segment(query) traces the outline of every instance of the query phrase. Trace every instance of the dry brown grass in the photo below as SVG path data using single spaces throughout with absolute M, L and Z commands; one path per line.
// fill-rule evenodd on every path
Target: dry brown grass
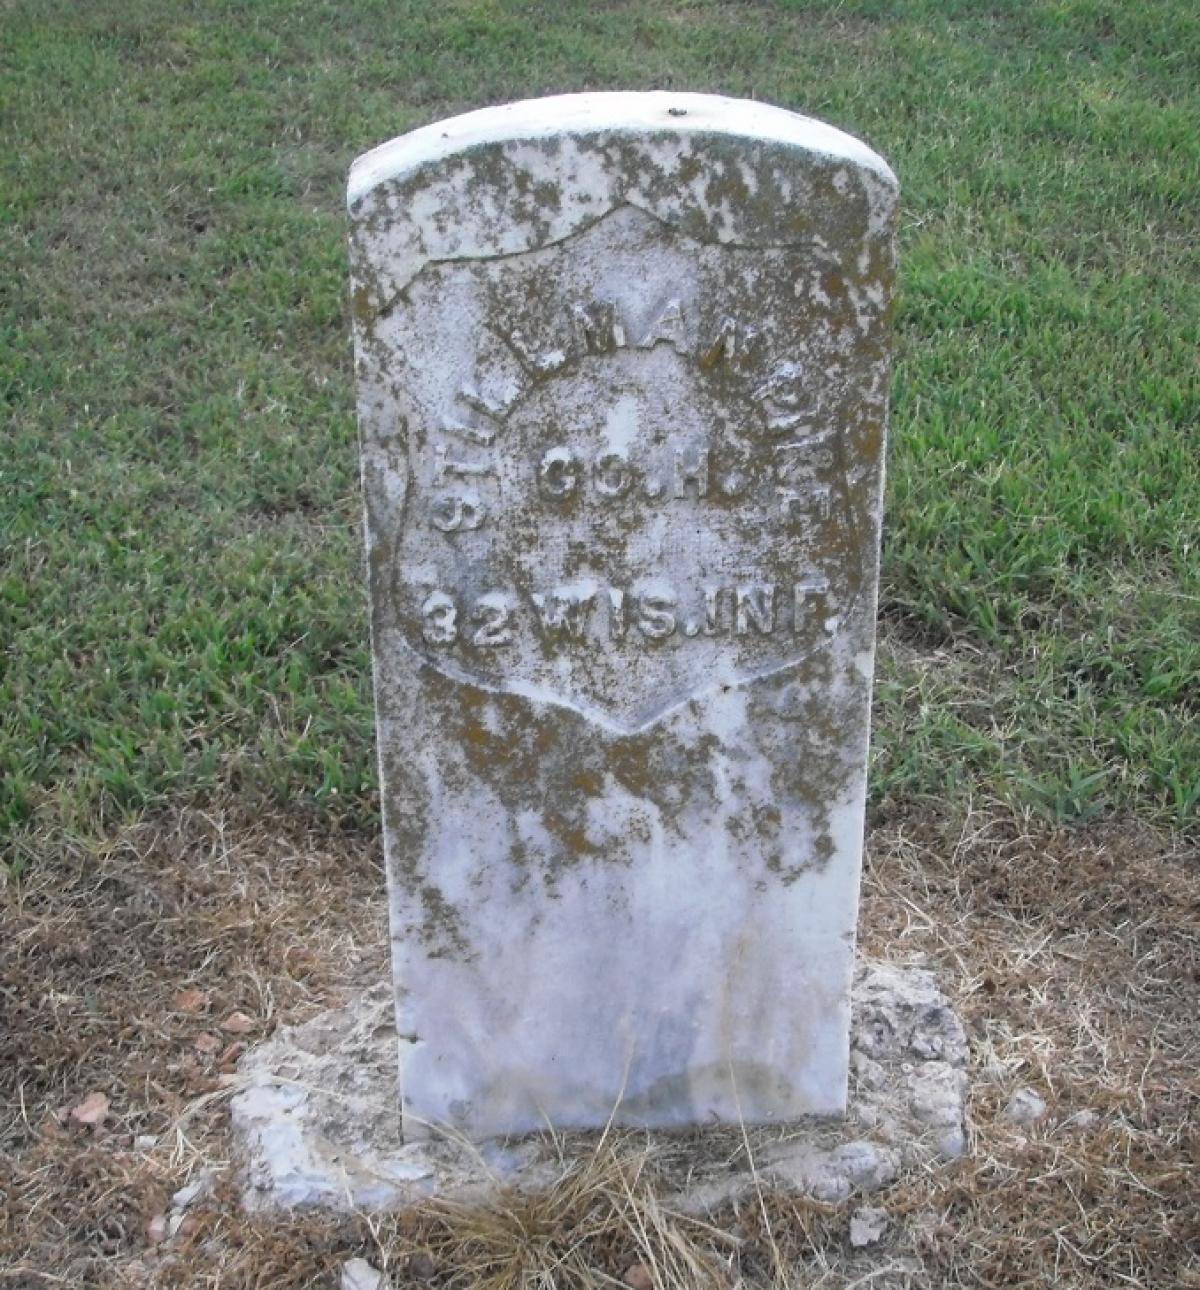
M 1200 1285 L 1200 1215 L 1194 1190 L 1198 1135 L 1196 1010 L 1200 992 L 1200 881 L 1195 858 L 1140 825 L 1099 825 L 1084 831 L 1039 831 L 1005 813 L 970 813 L 953 839 L 945 829 L 913 821 L 874 840 L 866 888 L 864 949 L 889 956 L 926 955 L 954 996 L 972 1042 L 974 1150 L 969 1161 L 898 1188 L 887 1202 L 896 1214 L 921 1219 L 914 1241 L 936 1283 L 979 1285 Z M 1047 1099 L 1050 1115 L 1032 1131 L 1012 1127 L 999 1115 L 1012 1091 L 1029 1084 Z
M 888 1241 L 868 1254 L 847 1246 L 849 1210 L 768 1191 L 702 1221 L 673 1213 L 663 1196 L 680 1140 L 611 1133 L 583 1153 L 564 1148 L 561 1184 L 540 1196 L 501 1190 L 484 1203 L 445 1202 L 390 1218 L 246 1218 L 228 1171 L 174 1239 L 151 1246 L 145 1226 L 198 1165 L 225 1165 L 224 1078 L 234 1058 L 218 1023 L 235 1009 L 254 1017 L 257 1032 L 307 1015 L 384 972 L 383 883 L 374 850 L 357 837 L 302 836 L 279 820 L 237 821 L 197 810 L 128 830 L 100 845 L 62 844 L 19 886 L 4 888 L 0 973 L 0 1272 L 3 1286 L 333 1286 L 340 1262 L 358 1253 L 387 1268 L 394 1285 L 477 1287 L 673 1286 L 798 1285 L 851 1286 L 1200 1285 L 1200 1229 L 1196 1193 L 1198 1062 L 1195 1019 L 1200 990 L 1200 882 L 1194 857 L 1138 824 L 1052 832 L 993 809 L 951 824 L 928 816 L 890 824 L 873 834 L 864 898 L 863 949 L 879 958 L 928 961 L 956 1000 L 973 1044 L 973 1152 L 968 1160 L 905 1177 L 875 1199 L 894 1219 Z M 1031 1084 L 1049 1101 L 1049 1116 L 1033 1130 L 1011 1127 L 1000 1114 L 1012 1090 Z M 72 1124 L 63 1112 L 96 1090 L 110 1097 L 111 1115 L 99 1131 Z M 198 1012 L 179 1009 L 179 994 L 194 987 L 207 998 Z M 222 1051 L 197 1052 L 197 1037 L 219 1034 Z M 150 1153 L 133 1147 L 140 1134 L 158 1137 Z
M 240 1038 L 223 1032 L 219 1023 L 235 1010 L 255 1018 L 256 1034 L 319 1009 L 351 983 L 348 964 L 378 979 L 384 942 L 382 878 L 374 851 L 359 840 L 305 837 L 278 820 L 233 824 L 220 813 L 193 811 L 121 832 L 99 846 L 66 840 L 34 867 L 26 881 L 0 889 L 3 926 L 0 967 L 0 1275 L 19 1284 L 117 1285 L 146 1249 L 146 1224 L 201 1159 L 220 1158 L 224 1075 L 232 1068 Z M 112 1113 L 98 1132 L 71 1124 L 65 1112 L 93 1090 L 107 1094 Z M 179 995 L 199 989 L 206 1002 L 195 1012 L 179 1008 Z M 151 1154 L 133 1151 L 134 1138 L 150 1133 L 160 1142 Z M 213 1053 L 196 1049 L 202 1035 L 218 1039 Z M 227 1221 L 201 1216 L 202 1231 Z M 195 1284 L 206 1284 L 200 1259 Z
M 565 1155 L 558 1185 L 542 1192 L 524 1193 L 507 1189 L 480 1203 L 450 1199 L 428 1205 L 417 1222 L 431 1266 L 451 1270 L 459 1284 L 506 1290 L 537 1286 L 584 1290 L 597 1284 L 603 1269 L 644 1269 L 645 1290 L 685 1285 L 710 1290 L 727 1285 L 727 1268 L 706 1249 L 714 1237 L 730 1248 L 736 1240 L 694 1219 L 671 1213 L 660 1201 L 653 1172 L 653 1152 L 620 1138 L 606 1135 L 587 1153 L 572 1159 Z

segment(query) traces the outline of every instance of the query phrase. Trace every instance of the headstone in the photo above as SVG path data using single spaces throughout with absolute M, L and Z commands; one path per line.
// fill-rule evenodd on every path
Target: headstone
M 895 177 L 865 145 L 822 123 L 760 104 L 686 93 L 568 95 L 476 112 L 413 132 L 360 157 L 350 173 L 353 292 L 378 725 L 406 1136 L 443 1126 L 479 1138 L 542 1128 L 772 1121 L 845 1108 L 849 1001 L 862 840 L 888 371 Z

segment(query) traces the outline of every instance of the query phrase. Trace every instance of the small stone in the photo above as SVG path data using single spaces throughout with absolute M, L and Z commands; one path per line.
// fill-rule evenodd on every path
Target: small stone
M 383 1274 L 364 1258 L 354 1258 L 343 1264 L 341 1269 L 340 1290 L 384 1290 L 387 1284 Z
M 843 1144 L 829 1153 L 830 1167 L 846 1176 L 854 1188 L 866 1191 L 876 1190 L 893 1182 L 900 1171 L 895 1152 L 876 1143 L 864 1140 Z
M 1011 1124 L 1019 1126 L 1029 1126 L 1035 1124 L 1045 1116 L 1047 1108 L 1045 1101 L 1033 1090 L 1027 1087 L 1020 1087 L 1012 1094 L 1003 1112 L 1003 1118 Z
M 935 1144 L 937 1152 L 943 1159 L 950 1160 L 957 1159 L 963 1156 L 967 1149 L 967 1140 L 961 1124 L 944 1129 L 937 1137 Z
M 110 1103 L 106 1095 L 100 1092 L 93 1092 L 77 1105 L 70 1110 L 70 1118 L 74 1123 L 94 1128 L 101 1126 L 108 1115 Z
M 171 1208 L 182 1211 L 198 1200 L 206 1196 L 211 1192 L 215 1179 L 215 1172 L 211 1170 L 202 1170 L 186 1185 L 175 1193 L 171 1199 Z
M 538 1140 L 528 1140 L 515 1145 L 507 1142 L 490 1142 L 479 1145 L 480 1156 L 490 1171 L 502 1178 L 511 1177 L 526 1169 L 540 1158 L 542 1153 Z
M 255 1021 L 245 1013 L 240 1011 L 234 1011 L 221 1024 L 221 1029 L 231 1034 L 247 1034 L 255 1028 Z
M 653 1290 L 654 1282 L 653 1276 L 645 1264 L 639 1262 L 630 1265 L 623 1274 L 623 1283 L 631 1290 Z
M 428 1253 L 421 1252 L 414 1255 L 409 1259 L 407 1267 L 407 1274 L 410 1279 L 420 1282 L 432 1280 L 436 1272 L 436 1266 L 432 1258 Z
M 886 1210 L 877 1207 L 863 1206 L 856 1210 L 851 1217 L 849 1231 L 850 1245 L 854 1248 L 864 1248 L 877 1244 L 883 1239 L 889 1224 L 889 1217 Z
M 167 1236 L 167 1217 L 165 1213 L 160 1213 L 155 1215 L 146 1224 L 146 1234 L 148 1243 L 153 1245 L 161 1243 Z
M 859 965 L 855 981 L 856 1047 L 872 1059 L 912 1062 L 914 1058 L 923 1062 L 938 1060 L 957 1066 L 965 1066 L 969 1045 L 960 1021 L 928 971 L 880 963 Z
M 155 1135 L 149 1134 L 143 1134 L 135 1137 L 133 1145 L 135 1150 L 143 1153 L 147 1153 L 153 1150 L 157 1145 L 158 1139 Z
M 196 988 L 188 988 L 176 995 L 173 1001 L 173 1005 L 176 1011 L 191 1014 L 201 1011 L 207 1004 L 207 995 L 202 991 Z
M 884 1069 L 880 1062 L 874 1060 L 865 1053 L 856 1049 L 851 1052 L 851 1069 L 860 1087 L 868 1089 L 875 1089 L 881 1087 L 885 1080 Z
M 747 1171 L 738 1171 L 702 1181 L 689 1180 L 685 1189 L 669 1196 L 666 1200 L 667 1207 L 674 1212 L 698 1216 L 705 1215 L 728 1205 L 735 1204 L 754 1190 L 754 1176 Z
M 193 1042 L 194 1049 L 203 1055 L 209 1055 L 217 1052 L 221 1046 L 221 1040 L 210 1032 L 202 1032 Z
M 218 1063 L 220 1071 L 225 1074 L 233 1074 L 238 1061 L 246 1049 L 246 1043 L 242 1041 L 235 1041 L 227 1045 L 218 1058 Z

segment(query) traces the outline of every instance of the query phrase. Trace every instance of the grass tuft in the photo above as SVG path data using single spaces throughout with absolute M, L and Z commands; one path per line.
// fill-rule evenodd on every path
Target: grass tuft
M 682 1286 L 711 1290 L 728 1285 L 728 1268 L 718 1263 L 696 1236 L 712 1232 L 708 1224 L 667 1210 L 658 1193 L 650 1149 L 606 1134 L 589 1153 L 564 1161 L 563 1173 L 544 1191 L 501 1190 L 482 1199 L 437 1201 L 421 1210 L 422 1237 L 434 1266 L 453 1270 L 453 1276 L 480 1290 L 509 1290 L 537 1286 L 589 1290 L 598 1284 L 597 1268 L 612 1267 L 641 1280 L 645 1290 Z

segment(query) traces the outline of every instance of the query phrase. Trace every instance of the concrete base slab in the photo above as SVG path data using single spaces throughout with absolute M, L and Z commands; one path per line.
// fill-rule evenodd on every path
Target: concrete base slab
M 341 1211 L 403 1208 L 435 1195 L 464 1197 L 503 1185 L 537 1188 L 552 1185 L 573 1158 L 587 1154 L 596 1134 L 560 1135 L 557 1147 L 539 1136 L 477 1144 L 438 1136 L 406 1143 L 401 1134 L 397 1073 L 397 1042 L 390 986 L 381 985 L 302 1025 L 282 1029 L 242 1057 L 238 1089 L 231 1101 L 233 1129 L 243 1167 L 244 1204 L 252 1210 L 324 1207 Z M 966 1152 L 967 1041 L 960 1022 L 927 970 L 870 962 L 859 964 L 854 980 L 849 1109 L 845 1117 L 745 1129 L 759 1179 L 831 1202 L 887 1185 L 908 1167 Z M 737 1198 L 755 1185 L 738 1129 L 701 1127 L 684 1132 L 637 1135 L 662 1146 L 667 1175 L 677 1168 L 679 1179 L 670 1201 L 678 1209 L 701 1213 Z

